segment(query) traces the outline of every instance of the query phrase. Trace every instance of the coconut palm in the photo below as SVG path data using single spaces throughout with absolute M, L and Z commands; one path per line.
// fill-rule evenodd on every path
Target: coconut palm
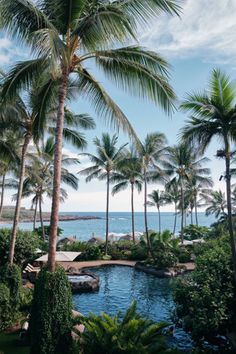
M 40 117 L 39 113 L 40 107 L 38 106 L 39 92 L 38 82 L 35 82 L 31 90 L 28 95 L 27 106 L 19 94 L 16 96 L 14 102 L 9 99 L 1 102 L 1 124 L 2 128 L 7 130 L 12 129 L 13 132 L 17 131 L 18 136 L 22 137 L 22 145 L 20 155 L 19 179 L 15 210 L 12 230 L 9 254 L 9 263 L 13 264 L 16 237 L 19 221 L 24 178 L 25 174 L 25 168 L 27 157 L 28 148 L 31 141 L 37 141 L 39 130 L 41 136 L 45 132 L 44 127 L 48 133 L 55 133 L 54 120 L 55 122 L 55 110 L 54 106 L 50 107 L 46 115 L 47 121 L 46 127 L 42 126 L 40 122 Z M 86 146 L 86 142 L 83 136 L 74 129 L 80 127 L 89 129 L 94 127 L 94 123 L 91 117 L 84 115 L 75 115 L 65 107 L 65 129 L 62 133 L 65 140 L 77 147 L 82 148 Z
M 50 198 L 52 198 L 53 184 L 53 168 L 54 146 L 54 137 L 49 137 L 46 142 L 41 144 L 37 149 L 37 153 L 32 155 L 32 160 L 30 164 L 26 166 L 26 177 L 24 181 L 23 188 L 23 193 L 22 197 L 28 197 L 33 195 L 32 206 L 35 206 L 34 213 L 34 229 L 35 225 L 37 213 L 37 207 L 39 207 L 39 212 L 43 238 L 45 238 L 45 234 L 44 230 L 42 209 L 43 197 L 45 195 Z M 74 174 L 70 173 L 66 167 L 74 164 L 78 164 L 79 160 L 75 158 L 71 158 L 66 155 L 62 155 L 62 182 L 76 190 L 78 189 L 78 178 Z M 61 187 L 61 194 L 60 198 L 62 202 L 67 197 L 67 192 Z
M 206 210 L 206 215 L 208 216 L 213 214 L 214 215 L 218 218 L 220 216 L 225 215 L 225 211 L 227 207 L 227 201 L 226 203 L 225 193 L 224 193 L 220 190 L 218 191 L 211 191 L 211 193 L 201 193 L 201 199 L 203 202 L 202 206 L 208 206 Z
M 171 184 L 167 183 L 165 186 L 165 193 L 164 195 L 166 204 L 170 204 L 173 203 L 174 205 L 174 220 L 173 231 L 173 235 L 175 235 L 177 218 L 178 208 L 178 206 L 180 198 L 180 191 L 179 184 L 176 182 L 178 181 L 172 181 L 172 183 Z
M 159 233 L 161 233 L 161 217 L 160 210 L 161 206 L 165 205 L 166 200 L 164 195 L 164 191 L 154 190 L 153 190 L 151 194 L 148 194 L 149 201 L 148 199 L 147 204 L 147 205 L 152 207 L 156 207 L 158 212 L 158 225 Z
M 106 184 L 107 188 L 106 193 L 106 234 L 105 232 L 106 239 L 105 254 L 107 254 L 108 245 L 109 223 L 109 205 L 110 189 L 110 185 L 112 174 L 118 164 L 121 160 L 123 156 L 122 151 L 127 144 L 117 147 L 118 139 L 116 135 L 111 136 L 107 133 L 103 133 L 101 139 L 97 138 L 94 139 L 94 143 L 96 147 L 96 155 L 88 153 L 83 153 L 79 155 L 86 156 L 90 160 L 93 165 L 80 171 L 79 173 L 86 176 L 86 182 L 90 182 L 92 179 L 97 178 L 100 180 L 106 180 Z
M 126 151 L 122 154 L 126 157 L 122 157 L 121 161 L 117 166 L 117 170 L 113 174 L 111 181 L 112 183 L 116 183 L 112 190 L 112 194 L 114 195 L 119 192 L 126 189 L 130 186 L 131 190 L 131 204 L 132 226 L 132 236 L 134 244 L 135 242 L 135 234 L 134 211 L 134 191 L 135 187 L 140 193 L 142 188 L 141 164 L 140 160 L 136 153 L 132 150 L 130 151 Z
M 0 138 L 0 177 L 1 175 L 0 184 L 1 191 L 0 206 L 0 216 L 1 218 L 4 203 L 4 199 L 5 189 L 17 189 L 18 183 L 16 179 L 12 177 L 7 177 L 8 174 L 16 172 L 17 168 L 19 165 L 18 147 L 19 143 L 19 137 L 15 135 L 11 132 L 2 131 L 2 135 Z M 1 122 L 0 125 L 1 127 Z
M 193 209 L 195 209 L 195 222 L 197 226 L 198 224 L 198 209 L 197 211 L 198 205 L 198 197 L 200 193 L 211 193 L 211 188 L 213 187 L 213 183 L 212 179 L 209 175 L 207 176 L 208 173 L 210 173 L 210 169 L 205 169 L 206 176 L 196 175 L 197 174 L 192 174 L 187 182 L 187 197 L 189 198 L 190 204 L 191 220 L 191 224 L 193 224 Z
M 162 158 L 163 154 L 167 141 L 165 135 L 160 133 L 152 133 L 147 135 L 143 143 L 140 144 L 139 151 L 140 158 L 142 162 L 142 169 L 144 188 L 144 213 L 145 233 L 147 238 L 147 242 L 149 253 L 151 253 L 151 245 L 149 239 L 148 225 L 147 216 L 147 186 L 149 181 L 156 181 L 163 182 L 165 174 L 161 168 Z
M 164 12 L 178 15 L 180 8 L 176 1 L 172 0 L 150 1 L 143 3 L 136 0 L 126 1 L 122 0 L 110 1 L 90 1 L 84 0 L 70 1 L 44 0 L 36 2 L 17 0 L 1 0 L 0 13 L 1 21 L 0 26 L 10 34 L 18 38 L 31 47 L 37 58 L 24 62 L 18 63 L 11 71 L 8 78 L 8 82 L 5 86 L 4 94 L 13 97 L 15 92 L 21 87 L 27 88 L 35 77 L 41 76 L 45 78 L 40 95 L 41 101 L 40 115 L 41 119 L 41 126 L 52 94 L 50 89 L 55 80 L 58 85 L 58 109 L 56 134 L 54 184 L 51 218 L 49 257 L 49 268 L 52 272 L 55 267 L 55 258 L 60 192 L 61 168 L 62 136 L 64 121 L 64 107 L 68 90 L 69 77 L 73 75 L 74 85 L 82 96 L 91 100 L 98 114 L 110 118 L 113 123 L 121 127 L 132 135 L 135 135 L 133 130 L 126 117 L 85 65 L 93 59 L 106 75 L 127 91 L 149 99 L 160 105 L 165 111 L 170 111 L 175 96 L 167 80 L 168 65 L 160 56 L 153 52 L 145 50 L 137 45 L 112 49 L 116 45 L 122 45 L 130 39 L 136 39 L 137 25 L 146 25 L 148 20 Z
M 236 280 L 236 248 L 232 220 L 231 189 L 231 179 L 230 168 L 232 151 L 231 148 L 231 144 L 232 140 L 235 140 L 236 124 L 236 111 L 235 107 L 236 93 L 234 82 L 231 82 L 230 78 L 218 69 L 213 69 L 208 91 L 205 91 L 201 93 L 193 93 L 189 94 L 181 106 L 182 109 L 191 113 L 191 118 L 187 121 L 185 126 L 182 130 L 183 139 L 189 143 L 193 143 L 198 144 L 203 153 L 215 137 L 222 142 L 223 150 L 217 151 L 217 156 L 225 159 L 225 167 L 226 193 L 228 217 L 228 222 L 234 268 L 235 282 Z
M 188 203 L 186 203 L 185 193 L 186 189 L 186 182 L 188 182 L 193 174 L 194 174 L 197 178 L 209 173 L 208 169 L 201 166 L 209 160 L 206 158 L 202 158 L 198 159 L 199 153 L 190 145 L 183 142 L 178 145 L 169 148 L 166 155 L 167 159 L 164 164 L 166 169 L 168 169 L 173 176 L 169 184 L 170 185 L 173 183 L 178 183 L 180 186 L 180 199 L 181 221 L 181 241 L 183 244 L 183 237 L 184 221 L 185 211 L 188 207 Z

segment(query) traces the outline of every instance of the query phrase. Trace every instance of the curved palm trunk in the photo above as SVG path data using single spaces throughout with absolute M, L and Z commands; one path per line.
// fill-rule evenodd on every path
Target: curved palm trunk
M 35 207 L 34 214 L 33 226 L 33 230 L 37 229 L 36 228 L 36 224 L 37 212 L 38 201 L 38 197 L 36 197 Z
M 106 239 L 105 250 L 105 254 L 107 255 L 108 249 L 108 245 L 109 237 L 108 239 L 109 229 L 109 196 L 110 190 L 109 192 L 110 186 L 110 174 L 111 173 L 107 172 L 107 188 L 106 205 Z
M 48 264 L 48 268 L 52 273 L 55 269 L 56 245 L 57 245 L 57 234 L 59 217 L 60 195 L 61 173 L 62 146 L 63 135 L 64 117 L 64 110 L 67 91 L 68 85 L 68 70 L 64 68 L 62 76 L 62 82 L 59 91 L 59 102 L 57 118 L 56 134 L 55 139 L 54 162 L 53 190 L 52 205 L 51 209 L 50 230 L 49 245 Z
M 148 250 L 148 254 L 151 255 L 152 255 L 151 245 L 148 232 L 148 228 L 147 211 L 147 181 L 146 168 L 144 171 L 144 215 L 145 229 L 147 244 Z
M 134 217 L 134 185 L 135 184 L 131 183 L 131 206 L 132 222 L 132 235 L 133 243 L 135 243 L 135 232 Z
M 39 199 L 39 206 L 40 220 L 42 232 L 42 237 L 44 241 L 45 239 L 45 232 L 43 219 L 42 208 L 42 197 L 40 194 Z
M 234 279 L 236 283 L 236 247 L 235 242 L 233 229 L 232 214 L 231 195 L 231 184 L 230 165 L 230 152 L 228 144 L 226 144 L 226 148 L 225 152 L 226 156 L 225 155 L 226 173 L 226 189 L 227 201 L 228 221 L 228 225 L 230 237 L 233 264 L 234 272 Z
M 181 178 L 181 242 L 183 245 L 183 237 L 184 221 L 184 196 L 183 183 L 182 176 Z
M 18 189 L 17 196 L 13 225 L 10 243 L 10 246 L 8 260 L 11 265 L 13 264 L 15 247 L 16 238 L 19 221 L 20 213 L 21 202 L 23 189 L 23 183 L 25 172 L 25 167 L 26 155 L 28 146 L 31 139 L 31 134 L 27 133 L 25 136 L 24 143 L 22 148 L 21 161 L 20 172 Z
M 160 209 L 161 208 L 157 207 L 158 211 L 158 222 L 159 226 L 158 224 L 159 228 L 159 233 L 161 233 L 161 218 Z
M 175 211 L 174 224 L 173 231 L 173 235 L 175 235 L 176 228 L 177 216 L 177 206 L 175 202 Z
M 195 204 L 194 202 L 195 206 L 195 220 L 197 227 L 198 225 L 198 215 L 197 202 L 197 198 L 195 195 Z
M 2 180 L 1 196 L 0 207 L 0 216 L 1 218 L 3 207 L 4 198 L 5 186 L 5 182 L 6 174 L 4 174 Z

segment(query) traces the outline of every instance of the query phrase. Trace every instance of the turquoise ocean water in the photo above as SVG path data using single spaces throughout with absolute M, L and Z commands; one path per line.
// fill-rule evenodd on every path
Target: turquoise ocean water
M 67 215 L 92 216 L 100 217 L 102 219 L 90 220 L 80 220 L 60 222 L 60 226 L 63 230 L 62 236 L 76 236 L 77 239 L 84 240 L 91 238 L 93 233 L 97 236 L 104 238 L 105 234 L 105 212 L 72 212 L 64 213 L 64 212 L 60 214 Z M 111 212 L 109 219 L 109 232 L 114 233 L 123 234 L 131 232 L 131 213 L 127 212 Z M 163 212 L 161 215 L 162 230 L 168 229 L 172 231 L 173 230 L 174 216 L 172 212 Z M 144 229 L 144 216 L 142 212 L 137 212 L 135 215 L 135 230 L 141 233 Z M 158 218 L 157 213 L 151 211 L 148 215 L 148 220 L 149 228 L 156 230 L 158 229 Z M 210 226 L 216 219 L 212 216 L 206 217 L 204 213 L 198 213 L 199 225 Z M 21 229 L 32 230 L 32 223 L 21 223 L 20 226 Z M 180 227 L 180 218 L 178 217 L 176 230 L 178 231 Z M 11 227 L 11 224 L 1 224 L 1 227 Z M 191 223 L 189 216 L 187 219 L 187 224 Z

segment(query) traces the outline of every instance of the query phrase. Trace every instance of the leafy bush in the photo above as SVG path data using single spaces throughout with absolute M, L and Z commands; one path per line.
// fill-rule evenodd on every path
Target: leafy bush
M 35 251 L 38 246 L 39 248 L 39 241 L 37 235 L 31 232 L 27 231 L 18 230 L 16 240 L 15 248 L 14 263 L 20 265 L 24 262 L 28 262 L 35 258 Z M 11 229 L 0 229 L 0 266 L 6 264 L 8 257 L 8 252 L 10 243 Z
M 8 287 L 5 284 L 1 283 L 0 284 L 0 331 L 4 330 L 5 329 L 12 324 L 12 311 L 10 303 L 10 291 Z
M 148 254 L 147 249 L 148 248 L 141 246 L 143 245 L 138 244 L 131 246 L 131 254 L 130 258 L 133 260 L 137 260 L 137 261 L 141 260 L 145 260 L 146 259 Z
M 180 263 L 186 263 L 191 261 L 191 256 L 192 252 L 191 247 L 179 247 L 174 250 L 174 253 Z
M 22 281 L 20 268 L 16 265 L 15 264 L 11 265 L 10 264 L 6 264 L 0 268 L 0 283 L 1 283 L 5 284 L 8 288 L 10 292 L 10 304 L 14 309 L 16 311 L 18 310 L 20 303 L 20 293 L 22 289 Z
M 90 245 L 86 247 L 85 252 L 84 250 L 80 256 L 80 260 L 86 261 L 91 260 L 96 260 L 101 259 L 101 253 L 99 247 L 95 246 L 92 246 Z
M 196 264 L 196 268 L 192 275 L 184 279 L 179 280 L 175 289 L 174 294 L 176 305 L 176 310 L 177 316 L 183 320 L 184 326 L 192 332 L 194 339 L 199 340 L 203 337 L 210 339 L 218 334 L 226 334 L 228 328 L 231 332 L 236 329 L 236 316 L 235 309 L 236 303 L 235 288 L 233 285 L 233 280 L 229 237 L 222 237 L 221 239 L 209 242 L 203 254 L 197 257 Z
M 70 285 L 64 270 L 60 266 L 53 273 L 49 272 L 47 268 L 43 268 L 39 274 L 38 278 L 35 285 L 30 321 L 31 354 L 65 354 L 70 353 L 71 349 L 72 307 L 72 298 Z
M 177 351 L 167 348 L 165 338 L 162 333 L 162 331 L 165 326 L 163 323 L 157 324 L 140 316 L 136 311 L 136 304 L 134 301 L 127 311 L 123 319 L 122 319 L 118 313 L 115 317 L 111 317 L 104 313 L 99 316 L 92 314 L 87 318 L 80 318 L 77 320 L 85 325 L 85 331 L 79 334 L 81 339 L 78 343 L 77 349 L 74 353 L 93 354 L 150 354 L 154 353 L 171 354 L 177 353 Z
M 171 250 L 165 249 L 164 250 L 160 250 L 155 252 L 154 259 L 154 264 L 157 269 L 162 269 L 170 267 L 172 267 L 176 264 L 178 260 L 174 253 Z
M 203 226 L 193 225 L 192 224 L 187 226 L 186 226 L 183 231 L 184 235 L 184 239 L 192 241 L 190 240 L 193 240 L 202 238 L 206 238 L 208 236 L 209 232 L 209 228 Z
M 82 252 L 83 252 L 87 249 L 88 245 L 88 243 L 87 242 L 79 241 L 75 241 L 75 242 L 68 244 L 63 245 L 62 250 L 65 251 Z

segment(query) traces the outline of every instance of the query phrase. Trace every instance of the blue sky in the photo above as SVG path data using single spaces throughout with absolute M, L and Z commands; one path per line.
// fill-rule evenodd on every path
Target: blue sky
M 172 66 L 172 75 L 171 82 L 179 99 L 183 99 L 185 93 L 194 90 L 200 90 L 206 88 L 210 75 L 211 70 L 215 67 L 219 67 L 226 71 L 234 80 L 236 76 L 236 46 L 235 42 L 236 24 L 236 0 L 218 0 L 216 5 L 216 0 L 187 0 L 182 2 L 183 8 L 181 19 L 162 15 L 159 19 L 152 22 L 149 28 L 140 31 L 140 45 L 157 51 L 169 61 Z M 134 127 L 139 137 L 143 139 L 148 132 L 159 131 L 165 133 L 170 145 L 176 144 L 178 132 L 187 117 L 183 113 L 177 112 L 170 117 L 166 116 L 162 111 L 149 102 L 144 102 L 117 89 L 115 85 L 107 81 L 100 72 L 95 71 L 99 80 L 106 88 L 115 101 L 120 105 Z M 86 185 L 81 177 L 80 189 L 76 192 L 69 190 L 69 198 L 61 207 L 61 211 L 103 211 L 105 207 L 105 186 L 103 182 L 94 181 Z M 27 58 L 27 51 L 14 45 L 13 41 L 3 35 L 0 39 L 0 59 L 2 66 L 7 67 L 12 60 L 21 60 Z M 115 133 L 107 127 L 102 120 L 98 119 L 89 105 L 85 101 L 77 100 L 71 106 L 76 113 L 88 112 L 96 119 L 97 129 L 87 134 L 89 142 L 88 151 L 93 150 L 92 140 L 95 135 L 100 136 L 102 132 Z M 209 165 L 212 170 L 212 175 L 215 182 L 215 188 L 224 189 L 224 183 L 218 181 L 224 169 L 223 162 L 213 158 L 219 143 L 213 142 L 206 155 L 212 160 Z M 123 192 L 111 199 L 111 211 L 128 211 L 130 207 L 129 192 Z M 136 210 L 141 212 L 143 204 L 142 195 L 136 195 Z M 78 152 L 65 145 L 65 151 L 73 155 Z M 129 141 L 128 137 L 120 133 L 120 143 Z M 44 210 L 50 210 L 50 201 L 45 200 Z M 23 206 L 29 206 L 31 201 L 25 200 Z M 10 194 L 7 194 L 6 201 L 10 204 Z M 81 167 L 87 166 L 87 162 L 83 160 Z M 150 185 L 150 191 L 155 187 Z M 172 210 L 168 206 L 165 210 Z M 76 172 L 78 168 L 72 170 Z

